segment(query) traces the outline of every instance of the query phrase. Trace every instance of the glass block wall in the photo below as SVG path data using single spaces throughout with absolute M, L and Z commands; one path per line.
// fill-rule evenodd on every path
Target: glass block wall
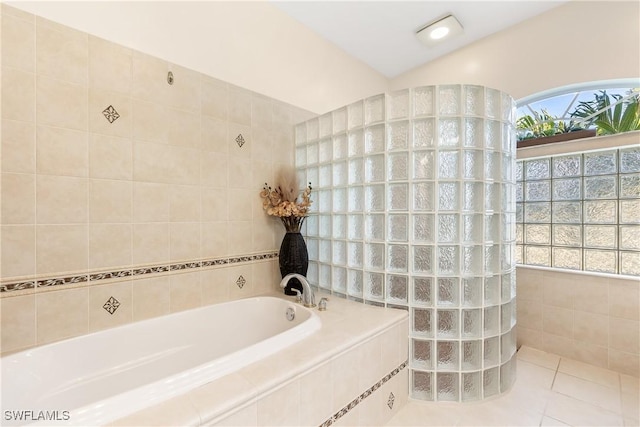
M 623 148 L 531 159 L 517 162 L 517 178 L 516 209 L 517 233 L 516 262 L 524 264 L 640 276 L 640 147 Z
M 296 126 L 296 163 L 302 178 L 313 184 L 314 214 L 307 219 L 305 232 L 311 261 L 308 274 L 311 283 L 336 295 L 369 304 L 406 309 L 412 318 L 410 337 L 411 397 L 433 401 L 476 401 L 508 390 L 515 379 L 515 261 L 513 257 L 515 241 L 515 164 L 514 103 L 507 94 L 477 86 L 449 85 L 421 87 L 367 98 Z

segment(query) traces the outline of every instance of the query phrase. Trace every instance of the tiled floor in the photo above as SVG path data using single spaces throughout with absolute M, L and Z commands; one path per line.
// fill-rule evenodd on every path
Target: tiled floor
M 511 391 L 504 395 L 484 402 L 462 404 L 445 402 L 433 403 L 411 400 L 386 426 L 612 426 L 640 426 L 640 408 L 639 379 L 523 346 L 517 354 L 517 380 Z

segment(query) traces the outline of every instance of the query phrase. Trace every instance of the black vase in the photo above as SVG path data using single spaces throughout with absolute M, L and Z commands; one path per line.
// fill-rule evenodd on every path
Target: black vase
M 308 268 L 308 254 L 306 244 L 302 235 L 300 232 L 287 232 L 284 237 L 280 248 L 279 257 L 279 264 L 281 275 L 284 278 L 287 274 L 296 273 L 306 276 Z M 302 292 L 303 288 L 299 280 L 294 278 L 289 281 L 284 290 L 285 295 L 295 295 L 294 288 Z

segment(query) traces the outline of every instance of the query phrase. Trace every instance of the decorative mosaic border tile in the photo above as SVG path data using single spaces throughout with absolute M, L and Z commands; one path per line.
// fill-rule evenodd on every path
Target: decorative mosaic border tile
M 22 281 L 4 284 L 0 285 L 0 293 L 38 288 L 43 287 L 50 287 L 77 283 L 90 282 L 99 282 L 99 281 L 132 276 L 137 276 L 183 270 L 189 270 L 208 267 L 263 260 L 278 258 L 278 252 L 270 252 L 261 254 L 223 258 L 210 259 L 206 260 L 182 263 L 170 264 L 148 267 L 97 273 L 92 273 L 67 277 L 56 277 Z
M 375 384 L 361 394 L 347 405 L 334 414 L 334 415 L 321 424 L 320 427 L 329 427 L 339 419 L 344 416 L 378 389 L 401 371 L 408 365 L 408 360 L 405 361 Z M 395 396 L 391 394 L 388 401 L 388 406 L 392 409 Z
M 23 282 L 18 282 L 6 284 L 0 286 L 0 292 L 4 292 L 17 291 L 31 289 L 35 288 L 35 282 L 33 281 L 21 281 Z
M 116 278 L 127 277 L 133 275 L 132 270 L 123 270 L 121 271 L 107 272 L 92 274 L 89 275 L 89 281 L 106 280 Z
M 70 284 L 80 283 L 87 282 L 89 279 L 87 275 L 80 275 L 82 276 L 77 276 L 61 278 L 53 278 L 43 279 L 36 281 L 36 287 L 49 287 Z

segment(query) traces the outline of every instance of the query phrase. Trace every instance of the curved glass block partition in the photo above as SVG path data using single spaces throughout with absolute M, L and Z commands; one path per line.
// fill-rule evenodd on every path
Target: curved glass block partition
M 296 130 L 296 164 L 301 176 L 313 185 L 314 213 L 307 220 L 305 230 L 310 257 L 309 282 L 340 296 L 370 304 L 407 309 L 410 315 L 410 395 L 414 398 L 435 401 L 475 401 L 509 390 L 515 379 L 515 211 L 515 135 L 513 121 L 515 106 L 511 97 L 499 91 L 476 85 L 425 86 L 371 97 L 297 125 Z

